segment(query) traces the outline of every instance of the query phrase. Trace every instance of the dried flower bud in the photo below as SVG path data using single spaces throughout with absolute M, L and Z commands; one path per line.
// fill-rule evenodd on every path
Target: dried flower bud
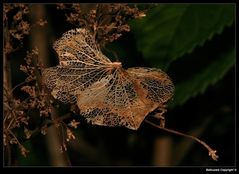
M 37 21 L 37 24 L 42 27 L 43 26 L 45 26 L 48 22 L 46 20 L 40 19 L 41 20 Z
M 22 155 L 25 157 L 28 155 L 26 154 L 30 152 L 23 146 L 23 145 L 19 145 L 20 150 Z
M 67 148 L 65 143 L 63 143 L 62 146 L 61 145 L 59 151 L 60 149 L 60 153 L 64 153 L 62 152 L 67 151 Z
M 16 114 L 20 116 L 22 116 L 24 113 L 24 111 L 20 110 L 15 111 Z
M 77 128 L 80 123 L 81 122 L 76 122 L 74 118 L 69 124 L 69 126 L 76 128 Z
M 141 12 L 138 14 L 139 15 L 135 17 L 137 18 L 142 18 L 146 16 L 147 15 L 143 12 Z
M 32 97 L 34 97 L 32 98 L 36 97 L 36 95 L 35 86 L 24 86 L 20 89 L 27 93 Z
M 75 139 L 75 137 L 73 133 L 70 129 L 67 128 L 67 139 L 66 139 L 68 143 L 71 139 Z
M 28 139 L 31 137 L 32 133 L 32 131 L 31 131 L 25 127 L 24 128 L 24 132 L 27 140 Z
M 62 10 L 66 8 L 66 6 L 62 3 L 58 4 L 57 3 L 57 8 L 58 10 Z
M 18 11 L 16 15 L 14 15 L 13 19 L 17 21 L 22 19 L 22 12 L 19 11 L 19 13 Z
M 25 6 L 24 10 L 23 8 L 23 14 L 28 14 L 30 11 L 28 6 Z
M 45 124 L 41 129 L 41 133 L 44 135 L 48 134 L 47 133 L 47 126 Z
M 27 66 L 21 65 L 20 66 L 20 70 L 24 72 L 25 73 L 29 72 L 28 71 L 26 67 Z
M 15 107 L 17 107 L 21 104 L 21 100 L 17 99 L 12 100 L 14 101 Z
M 28 120 L 30 119 L 26 117 L 22 117 L 21 116 L 20 121 L 26 125 L 28 125 Z
M 15 138 L 11 138 L 10 140 L 10 144 L 17 144 L 18 143 L 16 139 Z

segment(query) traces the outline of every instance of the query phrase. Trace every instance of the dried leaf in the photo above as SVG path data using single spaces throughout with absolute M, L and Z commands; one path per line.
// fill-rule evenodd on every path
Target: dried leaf
M 47 87 L 51 89 L 53 97 L 63 102 L 72 103 L 77 102 L 81 114 L 89 121 L 93 124 L 108 126 L 123 126 L 134 130 L 138 129 L 143 120 L 149 113 L 162 106 L 173 96 L 174 86 L 171 80 L 166 73 L 159 69 L 151 68 L 145 68 L 139 67 L 135 68 L 123 69 L 120 62 L 111 62 L 99 49 L 91 33 L 87 30 L 83 28 L 78 28 L 69 31 L 64 34 L 62 38 L 55 42 L 54 47 L 59 56 L 60 61 L 60 65 L 43 70 L 43 80 Z

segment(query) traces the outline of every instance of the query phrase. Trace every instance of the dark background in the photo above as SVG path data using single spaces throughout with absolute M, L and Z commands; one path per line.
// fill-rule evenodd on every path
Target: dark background
M 235 67 L 235 66 L 234 64 L 223 77 L 212 85 L 209 85 L 203 93 L 191 98 L 181 105 L 176 105 L 169 108 L 165 115 L 166 119 L 166 127 L 196 136 L 218 151 L 219 161 L 214 161 L 208 156 L 208 152 L 204 147 L 192 140 L 160 130 L 144 122 L 138 130 L 134 131 L 121 127 L 117 127 L 113 128 L 90 125 L 85 122 L 84 118 L 72 114 L 72 117 L 82 122 L 74 132 L 76 139 L 68 144 L 68 148 L 67 152 L 68 158 L 73 166 L 96 166 L 100 165 L 113 166 L 235 166 Z M 216 57 L 222 55 L 224 50 L 230 47 L 234 47 L 235 41 L 235 28 L 234 24 L 226 26 L 220 34 L 214 35 L 212 39 L 207 41 L 201 46 L 197 46 L 192 53 L 183 55 L 180 59 L 173 61 L 166 70 L 168 75 L 172 78 L 176 89 L 177 84 L 185 80 L 198 71 L 202 69 L 213 61 L 216 61 Z M 21 155 L 17 147 L 13 147 L 12 156 L 15 161 L 15 165 L 24 166 L 47 166 L 56 164 L 50 156 L 50 151 L 57 148 L 50 144 L 49 140 L 54 134 L 43 135 L 39 134 L 22 143 L 31 151 L 26 158 Z M 48 24 L 39 31 L 45 34 L 45 50 L 48 55 L 49 66 L 54 66 L 58 64 L 58 58 L 52 47 L 53 42 L 58 38 L 66 31 L 75 27 L 65 21 L 65 15 L 64 11 L 57 10 L 54 5 L 43 5 Z M 119 60 L 122 61 L 124 68 L 140 66 L 153 67 L 161 65 L 154 64 L 143 56 L 137 47 L 137 37 L 132 30 L 131 32 L 122 34 L 124 35 L 116 41 L 106 46 L 118 53 Z M 31 35 L 26 38 L 22 49 L 17 51 L 11 55 L 12 86 L 24 81 L 26 75 L 18 69 L 23 62 L 23 58 L 30 47 L 31 39 Z M 60 115 L 68 112 L 70 107 L 59 102 L 60 107 L 59 111 Z M 15 96 L 25 97 L 20 90 L 16 90 Z M 161 152 L 166 154 L 165 158 L 160 158 Z

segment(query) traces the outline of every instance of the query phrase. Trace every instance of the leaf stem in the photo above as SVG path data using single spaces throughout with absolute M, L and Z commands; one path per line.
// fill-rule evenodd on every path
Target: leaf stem
M 212 159 L 216 161 L 217 161 L 218 157 L 216 154 L 217 151 L 212 149 L 212 148 L 203 141 L 199 139 L 198 138 L 191 135 L 188 135 L 174 130 L 163 127 L 161 127 L 158 125 L 151 122 L 152 121 L 145 120 L 145 122 L 153 126 L 166 131 L 171 133 L 186 137 L 192 139 L 196 141 L 205 147 L 209 152 L 209 157 L 210 155 Z

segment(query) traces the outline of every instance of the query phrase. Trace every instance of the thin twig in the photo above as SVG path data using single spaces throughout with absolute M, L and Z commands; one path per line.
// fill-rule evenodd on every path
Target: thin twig
M 68 113 L 60 117 L 55 118 L 57 119 L 52 120 L 52 122 L 51 123 L 47 123 L 43 125 L 40 127 L 39 127 L 32 131 L 32 137 L 36 135 L 40 132 L 42 127 L 46 125 L 48 127 L 49 127 L 62 121 L 65 119 L 69 118 L 71 115 L 71 113 Z M 24 140 L 28 140 L 30 139 L 26 139 Z
M 13 86 L 15 87 L 11 89 L 11 93 L 13 93 L 13 91 L 17 88 L 22 85 L 30 82 L 30 81 L 24 81 L 20 83 L 15 86 Z M 32 81 L 34 80 L 30 80 Z
M 209 152 L 209 156 L 211 156 L 213 160 L 217 161 L 218 157 L 216 154 L 216 152 L 218 151 L 214 150 L 203 141 L 199 139 L 196 137 L 182 133 L 174 130 L 163 127 L 158 126 L 158 125 L 151 122 L 147 120 L 144 121 L 151 125 L 158 128 L 166 131 L 172 133 L 179 135 L 195 140 L 199 143 L 203 145 Z
M 66 113 L 66 114 L 60 117 L 55 118 L 57 119 L 52 120 L 52 122 L 57 123 L 62 121 L 70 117 L 71 115 L 71 113 Z
M 11 130 L 8 130 L 8 133 L 11 134 L 16 141 L 18 145 L 22 145 L 21 144 L 17 138 Z
M 5 131 L 9 130 L 10 129 L 13 122 L 14 121 L 16 121 L 14 117 L 13 119 L 11 116 L 11 119 Z

